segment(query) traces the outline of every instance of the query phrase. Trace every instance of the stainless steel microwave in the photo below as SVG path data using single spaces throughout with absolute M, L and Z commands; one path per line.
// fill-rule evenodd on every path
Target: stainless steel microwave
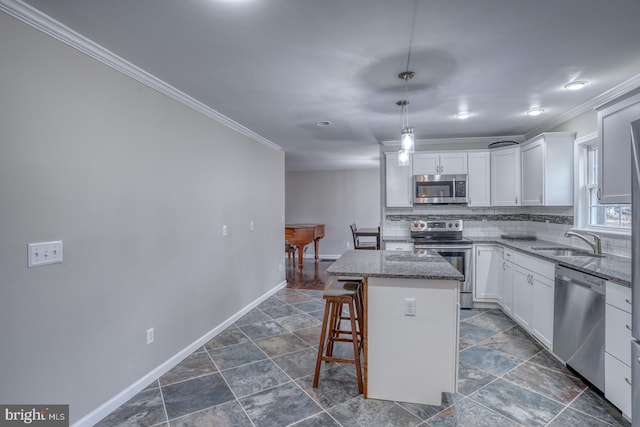
M 468 195 L 467 174 L 459 174 L 457 175 L 414 175 L 414 204 L 468 204 Z

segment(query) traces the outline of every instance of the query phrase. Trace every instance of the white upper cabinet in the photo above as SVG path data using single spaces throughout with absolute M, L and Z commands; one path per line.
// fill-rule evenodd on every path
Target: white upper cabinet
M 599 157 L 599 185 L 600 203 L 608 204 L 631 203 L 631 157 L 631 138 L 630 123 L 640 117 L 640 93 L 614 104 L 598 110 L 598 133 L 601 145 L 601 153 Z
M 412 207 L 412 175 L 411 158 L 408 166 L 399 166 L 398 161 L 398 152 L 386 152 L 385 158 L 386 207 Z
M 520 147 L 501 148 L 491 152 L 491 206 L 519 206 L 521 203 L 520 191 L 521 193 L 520 156 Z
M 467 152 L 438 153 L 424 152 L 419 152 L 413 154 L 413 175 L 457 174 L 467 174 Z
M 545 133 L 540 135 L 521 146 L 521 188 L 522 205 L 533 206 L 573 206 L 573 151 L 574 133 L 568 132 L 557 132 L 555 133 Z
M 440 167 L 440 158 L 439 154 L 433 153 L 420 153 L 416 152 L 413 156 L 413 175 L 431 175 L 438 174 Z
M 467 165 L 468 169 L 468 206 L 473 207 L 483 207 L 490 206 L 490 186 L 491 179 L 490 156 L 490 152 L 469 152 Z

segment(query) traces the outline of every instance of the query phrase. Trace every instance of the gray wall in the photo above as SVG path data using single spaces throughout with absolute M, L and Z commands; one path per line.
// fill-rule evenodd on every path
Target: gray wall
M 330 258 L 338 256 L 353 247 L 353 242 L 349 224 L 356 222 L 358 227 L 377 227 L 380 223 L 380 169 L 318 171 L 308 172 L 286 172 L 286 223 L 325 223 L 325 237 L 320 241 L 319 252 L 320 256 Z M 308 245 L 307 255 L 314 255 L 313 245 Z
M 567 131 L 576 132 L 576 139 L 580 138 L 586 135 L 597 132 L 597 110 L 590 110 L 586 112 L 566 122 L 565 122 L 554 128 L 550 131 L 557 132 Z
M 0 403 L 70 403 L 71 421 L 75 422 L 193 343 L 257 298 L 285 281 L 278 265 L 283 264 L 284 154 L 247 138 L 0 12 L 0 224 Z M 27 243 L 61 239 L 64 243 L 64 263 L 27 269 Z M 155 327 L 155 343 L 146 345 L 145 330 Z M 221 231 L 223 223 L 229 226 L 229 235 L 223 239 Z M 255 232 L 249 232 L 249 221 L 255 221 Z

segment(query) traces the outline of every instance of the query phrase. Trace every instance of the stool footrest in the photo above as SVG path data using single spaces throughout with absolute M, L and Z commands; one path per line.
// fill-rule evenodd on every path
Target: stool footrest
M 326 356 L 322 358 L 323 361 L 328 362 L 334 362 L 343 363 L 356 364 L 356 360 L 354 359 L 349 359 L 339 358 L 328 356 Z

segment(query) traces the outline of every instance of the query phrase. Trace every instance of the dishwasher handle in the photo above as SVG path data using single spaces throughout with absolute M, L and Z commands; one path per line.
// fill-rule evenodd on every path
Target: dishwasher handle
M 556 269 L 556 283 L 561 282 L 569 283 L 581 286 L 589 289 L 599 294 L 605 295 L 606 283 L 604 279 L 584 273 L 579 271 L 558 266 Z

